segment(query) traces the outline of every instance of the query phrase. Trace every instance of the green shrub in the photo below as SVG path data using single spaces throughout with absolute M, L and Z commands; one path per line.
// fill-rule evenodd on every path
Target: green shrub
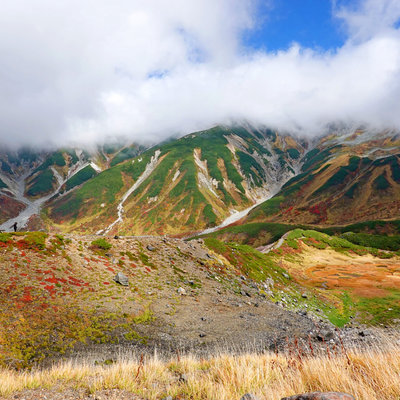
M 22 240 L 31 248 L 36 248 L 40 250 L 41 250 L 45 249 L 45 245 L 46 239 L 48 236 L 48 234 L 44 232 L 27 232 L 25 238 Z
M 9 174 L 12 174 L 12 170 L 10 166 L 7 162 L 3 161 L 2 160 L 1 167 L 2 171 Z
M 9 242 L 11 238 L 11 234 L 9 233 L 0 233 L 0 242 L 5 243 Z
M 216 223 L 217 217 L 213 211 L 212 206 L 209 204 L 208 204 L 204 207 L 203 212 L 203 214 L 206 219 L 208 223 L 207 225 L 215 225 Z
M 62 167 L 66 165 L 66 164 L 65 160 L 61 151 L 57 151 L 48 157 L 34 172 L 46 170 L 49 166 L 56 165 Z
M 396 251 L 400 250 L 400 235 L 386 236 L 388 235 L 377 235 L 362 233 L 347 232 L 341 235 L 342 237 L 351 242 L 361 246 L 368 247 L 385 250 Z
M 383 175 L 379 175 L 374 181 L 374 186 L 379 190 L 385 190 L 390 187 L 390 183 L 387 181 L 386 177 L 382 174 Z
M 288 149 L 288 153 L 291 158 L 294 159 L 298 159 L 300 157 L 300 153 L 297 149 L 293 148 L 289 148 L 291 149 Z
M 108 250 L 113 246 L 103 238 L 99 238 L 91 242 L 91 245 L 98 248 L 103 250 L 106 251 Z

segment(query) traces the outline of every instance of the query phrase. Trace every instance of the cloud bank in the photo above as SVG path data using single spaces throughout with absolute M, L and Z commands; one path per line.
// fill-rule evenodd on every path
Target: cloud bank
M 289 48 L 278 52 L 252 51 L 242 46 L 240 37 L 258 24 L 257 0 L 113 0 L 35 0 L 34 4 L 27 0 L 3 0 L 0 5 L 0 145 L 65 145 L 71 143 L 94 143 L 116 136 L 125 136 L 136 142 L 157 141 L 170 136 L 207 128 L 215 124 L 244 120 L 302 134 L 317 135 L 330 123 L 366 124 L 376 128 L 400 128 L 400 3 L 396 0 L 364 0 L 346 8 L 335 2 L 332 7 L 334 16 L 347 32 L 347 39 L 342 47 L 328 51 L 303 48 L 295 43 Z

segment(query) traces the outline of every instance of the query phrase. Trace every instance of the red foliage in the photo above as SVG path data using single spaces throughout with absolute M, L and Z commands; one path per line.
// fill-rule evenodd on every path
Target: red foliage
M 24 302 L 25 303 L 32 302 L 33 299 L 30 292 L 31 288 L 32 287 L 25 287 L 24 290 L 24 294 L 21 298 L 20 301 Z
M 327 210 L 328 206 L 325 202 L 321 202 L 314 205 L 309 208 L 309 212 L 320 217 L 319 219 L 322 223 L 323 222 L 327 220 Z
M 50 292 L 53 293 L 55 292 L 55 286 L 53 285 L 47 285 L 43 287 L 45 288 L 43 289 L 45 289 Z
M 319 208 L 319 207 L 318 203 L 317 205 L 315 205 L 311 207 L 310 207 L 309 211 L 314 214 L 319 215 L 321 215 L 321 212 Z

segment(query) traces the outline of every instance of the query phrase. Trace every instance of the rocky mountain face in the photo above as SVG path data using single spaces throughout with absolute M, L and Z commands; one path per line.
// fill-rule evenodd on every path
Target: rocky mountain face
M 323 138 L 305 154 L 301 162 L 302 166 L 300 173 L 285 184 L 276 196 L 252 210 L 246 218 L 244 222 L 267 221 L 320 225 L 340 225 L 370 220 L 398 218 L 400 207 L 400 137 L 398 133 L 392 132 L 381 132 L 375 135 L 361 129 L 351 134 L 343 135 L 331 135 Z
M 194 133 L 152 148 L 137 157 L 112 167 L 92 179 L 75 190 L 52 199 L 45 207 L 46 221 L 49 226 L 57 226 L 65 230 L 91 233 L 152 234 L 185 234 L 217 225 L 237 210 L 248 208 L 258 201 L 268 198 L 275 194 L 285 182 L 297 173 L 300 159 L 305 151 L 306 143 L 294 140 L 291 136 L 281 136 L 272 131 L 239 127 L 217 127 L 207 131 Z
M 46 201 L 56 196 L 65 194 L 94 177 L 102 171 L 122 161 L 128 157 L 132 157 L 142 151 L 141 147 L 133 145 L 127 146 L 116 144 L 117 145 L 99 146 L 96 150 L 87 151 L 80 149 L 65 149 L 49 152 L 39 152 L 25 149 L 17 151 L 10 151 L 4 150 L 0 151 L 0 202 L 1 206 L 0 213 L 0 229 L 10 229 L 9 225 L 15 222 L 20 226 L 29 229 L 36 229 L 45 227 L 40 217 L 40 213 Z
M 245 126 L 219 127 L 205 131 L 192 133 L 180 139 L 172 139 L 148 149 L 137 145 L 117 144 L 100 146 L 93 150 L 64 149 L 49 153 L 26 151 L 0 153 L 0 229 L 8 229 L 16 220 L 20 227 L 71 232 L 110 234 L 153 234 L 186 235 L 223 225 L 242 223 L 267 222 L 320 225 L 347 224 L 360 221 L 395 218 L 399 214 L 400 200 L 400 187 L 399 134 L 395 132 L 345 131 L 333 130 L 332 134 L 311 140 L 301 139 L 264 128 Z

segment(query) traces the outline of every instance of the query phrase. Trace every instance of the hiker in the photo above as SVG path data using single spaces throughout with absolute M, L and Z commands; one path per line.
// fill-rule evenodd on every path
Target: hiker
M 10 228 L 10 229 L 13 228 L 15 233 L 17 230 L 17 222 L 15 222 Z

